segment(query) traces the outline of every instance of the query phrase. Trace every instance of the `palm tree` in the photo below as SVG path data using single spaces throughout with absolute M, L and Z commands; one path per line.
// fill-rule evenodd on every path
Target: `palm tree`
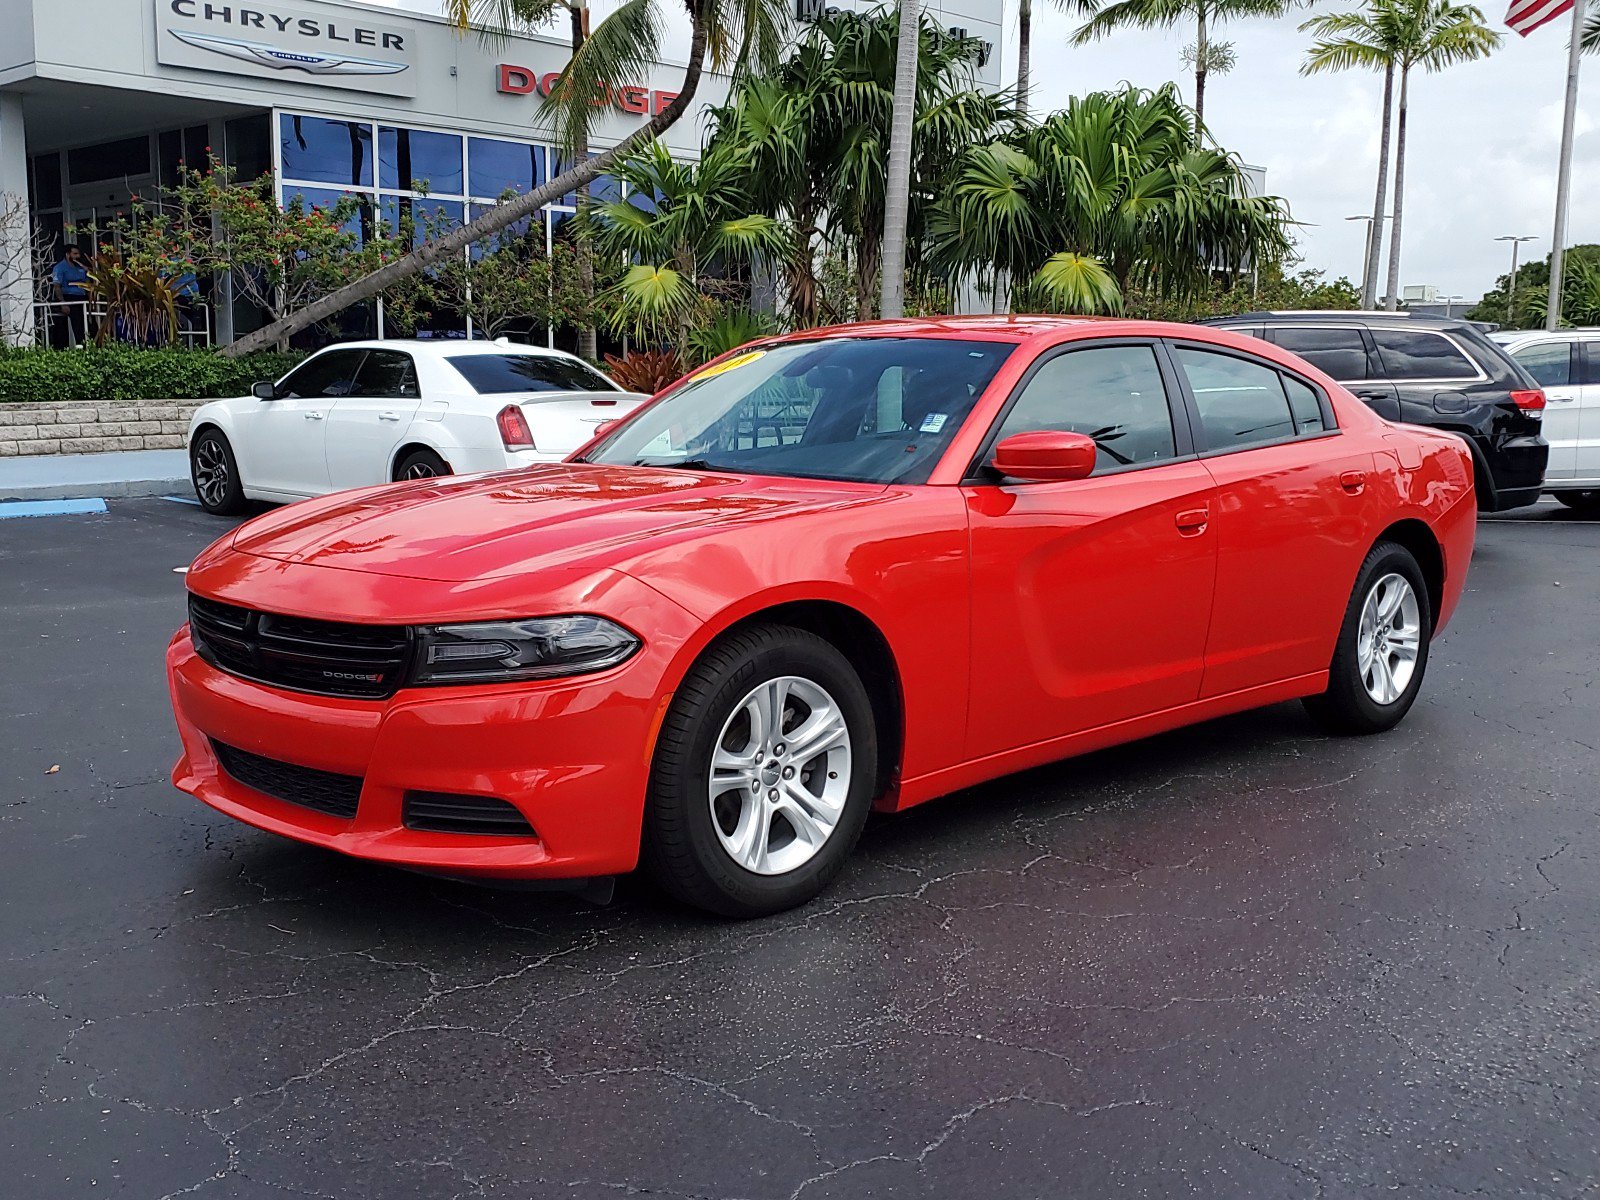
M 477 218 L 440 237 L 429 239 L 412 251 L 286 317 L 250 334 L 222 350 L 232 357 L 265 348 L 357 304 L 527 217 L 531 217 L 546 205 L 589 183 L 671 127 L 689 110 L 706 66 L 739 77 L 775 63 L 784 40 L 788 11 L 784 0 L 681 0 L 692 29 L 679 95 L 635 132 L 608 149 L 585 159 L 576 157 L 576 147 L 588 144 L 590 128 L 599 110 L 588 103 L 605 84 L 639 79 L 657 61 L 666 13 L 662 0 L 626 0 L 595 28 L 563 70 L 545 105 L 553 117 L 554 133 L 574 164 L 529 193 L 505 200 Z
M 1250 17 L 1280 17 L 1298 0 L 1115 0 L 1101 8 L 1096 0 L 1085 0 L 1086 5 L 1096 14 L 1074 34 L 1074 43 L 1082 45 L 1125 27 L 1148 29 L 1170 27 L 1190 18 L 1196 22 L 1196 40 L 1188 57 L 1192 57 L 1195 79 L 1195 114 L 1198 125 L 1204 126 L 1204 104 L 1207 75 L 1212 69 L 1225 70 L 1232 62 L 1231 43 L 1213 43 L 1210 39 L 1213 28 L 1225 21 Z
M 1249 196 L 1247 178 L 1237 159 L 1204 143 L 1195 117 L 1170 84 L 1154 91 L 1132 88 L 1080 97 L 1036 126 L 1022 127 L 1008 137 L 968 148 L 930 219 L 931 260 L 954 283 L 971 280 L 989 288 L 1012 287 L 1014 308 L 1042 306 L 1088 313 L 1118 311 L 1124 293 L 1136 287 L 1167 297 L 1185 297 L 1205 289 L 1216 271 L 1238 272 L 1256 263 L 1280 259 L 1288 250 L 1288 213 L 1281 199 Z
M 518 27 L 534 30 L 544 25 L 561 10 L 568 14 L 572 55 L 578 55 L 589 35 L 590 15 L 588 0 L 443 0 L 445 16 L 464 34 L 476 25 L 488 37 L 503 36 L 503 31 Z M 580 290 L 588 308 L 592 310 L 595 290 L 594 262 L 587 245 L 576 246 Z M 592 361 L 598 358 L 597 334 L 594 324 L 585 322 L 578 326 L 578 354 Z M 588 137 L 583 136 L 572 147 L 574 160 L 580 162 L 589 157 Z M 586 183 L 578 189 L 577 198 L 580 218 L 586 215 L 590 197 L 589 187 Z
M 1409 74 L 1415 66 L 1431 72 L 1486 56 L 1500 44 L 1501 36 L 1487 27 L 1484 13 L 1476 6 L 1455 4 L 1445 0 L 1371 0 L 1365 10 L 1315 17 L 1300 27 L 1320 38 L 1309 50 L 1303 73 L 1359 68 L 1385 71 L 1380 161 L 1366 276 L 1368 282 L 1363 304 L 1374 304 L 1389 153 L 1392 99 L 1396 75 L 1399 79 L 1398 111 L 1394 119 L 1394 189 L 1384 306 L 1391 312 L 1398 309 L 1409 85 Z
M 883 241 L 883 267 L 880 313 L 887 318 L 903 317 L 907 227 L 910 201 L 912 136 L 917 94 L 917 70 L 920 41 L 920 0 L 900 0 L 893 96 L 888 154 Z
M 634 261 L 612 293 L 620 325 L 641 336 L 652 337 L 676 327 L 680 356 L 687 353 L 693 314 L 705 290 L 700 269 L 715 258 L 727 265 L 747 264 L 760 254 L 781 255 L 788 243 L 776 219 L 753 211 L 750 163 L 726 143 L 711 143 L 698 164 L 679 163 L 659 141 L 619 165 L 615 174 L 648 201 L 618 200 L 595 205 L 591 221 L 597 246 L 604 255 Z
M 840 12 L 821 17 L 771 77 L 748 79 L 731 91 L 727 105 L 714 111 L 712 143 L 732 142 L 751 165 L 754 210 L 782 218 L 791 238 L 790 249 L 781 259 L 790 318 L 801 327 L 839 316 L 843 305 L 831 304 L 817 275 L 818 258 L 830 251 L 849 264 L 854 295 L 853 316 L 865 318 L 877 311 L 884 256 L 887 162 L 898 55 L 898 19 L 894 14 Z M 906 217 L 906 276 L 917 279 L 927 212 L 952 165 L 969 145 L 997 137 L 1015 121 L 1007 99 L 971 87 L 980 45 L 973 39 L 952 39 L 926 17 L 921 24 Z

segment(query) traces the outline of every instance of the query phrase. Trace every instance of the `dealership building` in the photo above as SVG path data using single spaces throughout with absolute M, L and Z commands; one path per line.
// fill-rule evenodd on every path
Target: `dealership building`
M 0 325 L 22 338 L 41 290 L 31 271 L 16 269 L 18 239 L 32 236 L 60 246 L 65 229 L 103 225 L 213 152 L 247 180 L 271 172 L 282 203 L 297 195 L 321 205 L 355 192 L 387 217 L 419 202 L 413 183 L 426 180 L 428 209 L 467 219 L 508 191 L 536 187 L 559 164 L 539 105 L 571 52 L 558 34 L 491 37 L 460 33 L 423 0 L 382 4 L 316 0 L 0 0 L 0 193 L 13 217 L 0 232 L 13 248 L 0 259 L 14 266 L 0 281 Z M 674 97 L 684 67 L 669 54 L 633 86 L 611 88 L 591 141 L 598 149 L 625 136 Z M 1000 86 L 1000 0 L 950 0 L 927 7 L 943 24 L 989 43 L 979 81 Z M 694 158 L 701 148 L 704 109 L 726 100 L 727 80 L 709 75 L 701 81 L 692 111 L 664 136 L 674 154 Z M 227 341 L 254 319 L 238 305 L 216 305 L 216 337 Z M 545 213 L 546 236 L 573 212 L 570 205 L 554 205 Z M 801 21 L 834 5 L 797 0 L 796 17 Z M 842 7 L 867 9 L 862 0 L 844 0 Z

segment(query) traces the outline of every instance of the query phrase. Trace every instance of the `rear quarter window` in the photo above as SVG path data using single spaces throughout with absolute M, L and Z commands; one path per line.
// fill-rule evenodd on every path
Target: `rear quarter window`
M 1455 342 L 1440 333 L 1426 330 L 1373 328 L 1371 332 L 1383 368 L 1390 380 L 1397 383 L 1419 380 L 1476 379 L 1483 373 Z

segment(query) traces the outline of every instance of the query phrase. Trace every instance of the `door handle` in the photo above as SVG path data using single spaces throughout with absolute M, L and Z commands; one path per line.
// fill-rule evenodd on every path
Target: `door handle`
M 1576 401 L 1577 397 L 1572 395 L 1559 395 L 1546 392 L 1546 400 L 1551 403 L 1572 403 Z
M 1365 479 L 1365 472 L 1357 470 L 1344 471 L 1340 476 L 1340 486 L 1348 493 L 1352 495 L 1358 495 L 1364 491 Z
M 401 419 L 397 413 L 387 411 L 379 414 L 379 420 L 389 422 L 397 422 Z
M 304 414 L 305 420 L 320 421 L 324 419 L 324 415 L 319 412 L 308 412 Z
M 1178 512 L 1175 517 L 1175 522 L 1180 533 L 1186 536 L 1192 536 L 1203 532 L 1209 523 L 1209 508 L 1200 508 Z

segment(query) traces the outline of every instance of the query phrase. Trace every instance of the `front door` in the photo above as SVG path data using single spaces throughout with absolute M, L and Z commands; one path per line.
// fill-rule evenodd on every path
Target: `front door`
M 1212 531 L 1218 556 L 1215 594 L 1205 655 L 1204 697 L 1219 696 L 1326 670 L 1366 546 L 1374 454 L 1347 450 L 1326 397 L 1304 379 L 1253 357 L 1191 344 L 1175 344 L 1171 353 L 1190 395 L 1205 464 L 1215 482 Z
M 248 488 L 290 497 L 318 495 L 329 490 L 326 444 L 327 419 L 336 401 L 350 391 L 365 350 L 329 349 L 311 357 L 279 383 L 277 399 L 256 401 L 241 417 L 234 448 L 241 476 Z
M 326 456 L 331 485 L 335 490 L 390 482 L 392 456 L 422 402 L 413 356 L 399 350 L 370 349 L 357 374 L 349 395 L 336 400 L 328 420 Z
M 1178 424 L 1159 350 L 1151 342 L 1117 341 L 1064 349 L 1036 364 L 1020 385 L 984 455 L 1004 436 L 1035 430 L 1068 430 L 1091 435 L 1101 449 L 1095 475 L 1076 481 L 1026 483 L 980 474 L 965 486 L 971 544 L 972 662 L 967 758 L 981 757 L 1185 704 L 1198 697 L 1217 555 L 1209 526 L 1210 475 L 1192 456 L 1187 423 Z
M 1545 477 L 1549 481 L 1573 479 L 1577 474 L 1585 389 L 1579 382 L 1578 346 L 1569 339 L 1552 337 L 1521 343 L 1511 349 L 1512 357 L 1529 372 L 1544 391 L 1546 399 L 1543 421 L 1543 434 L 1550 447 Z M 1600 397 L 1600 388 L 1590 389 Z M 1600 428 L 1594 432 L 1600 438 Z

